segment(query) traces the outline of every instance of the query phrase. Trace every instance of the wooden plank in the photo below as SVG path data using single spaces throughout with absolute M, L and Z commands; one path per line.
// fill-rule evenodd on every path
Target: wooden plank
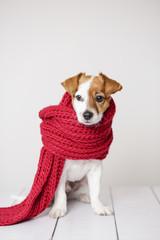
M 114 205 L 116 215 L 115 216 L 118 230 L 119 240 L 158 240 L 160 239 L 160 206 L 153 193 L 149 187 L 121 187 L 112 189 L 112 194 Z
M 153 193 L 154 193 L 156 198 L 160 205 L 160 187 L 158 186 L 156 186 L 151 189 L 153 189 Z
M 45 211 L 38 216 L 28 221 L 9 226 L 1 226 L 0 229 L 0 239 L 7 240 L 14 240 L 12 239 L 21 240 L 43 240 L 47 239 L 46 240 L 52 239 L 51 238 L 54 228 L 56 221 L 56 219 L 53 219 L 48 216 L 49 212 L 51 208 L 47 208 Z M 23 195 L 27 195 L 27 191 L 25 190 L 22 192 L 20 193 Z M 13 193 L 16 194 L 16 193 L 17 192 Z
M 62 218 L 59 218 L 55 233 L 53 239 L 56 240 L 83 240 L 81 239 L 88 240 L 90 239 L 95 240 L 99 239 L 104 240 L 102 239 L 109 240 L 117 240 L 114 220 L 114 216 L 99 216 L 95 214 L 94 213 L 92 209 L 90 204 L 84 203 L 75 200 L 72 200 L 68 201 L 68 212 L 66 216 Z M 111 208 L 112 208 L 111 200 L 110 198 L 108 189 L 103 193 L 101 198 L 103 203 Z

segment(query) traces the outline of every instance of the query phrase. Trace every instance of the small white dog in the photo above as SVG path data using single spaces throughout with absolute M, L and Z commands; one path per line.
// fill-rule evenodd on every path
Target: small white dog
M 67 198 L 71 199 L 74 198 L 84 202 L 91 202 L 91 205 L 95 213 L 99 215 L 112 215 L 113 211 L 107 207 L 103 205 L 99 199 L 100 186 L 100 182 L 102 170 L 102 161 L 93 159 L 89 160 L 74 160 L 66 159 L 65 163 L 59 184 L 56 190 L 55 195 L 54 203 L 49 215 L 54 218 L 61 217 L 65 215 L 67 211 Z M 79 73 L 79 74 L 66 80 L 62 84 L 66 90 L 72 97 L 72 101 L 73 107 L 75 111 L 79 122 L 86 125 L 90 125 L 95 124 L 101 121 L 103 114 L 109 106 L 109 102 L 111 98 L 110 95 L 122 89 L 122 86 L 117 82 L 109 78 L 105 75 L 101 73 L 97 76 L 84 75 L 86 73 Z M 87 186 L 89 186 L 89 191 L 87 191 Z
M 66 159 L 61 177 L 57 188 L 54 197 L 54 203 L 49 215 L 54 218 L 63 217 L 67 212 L 67 198 L 71 199 L 75 198 L 83 202 L 91 202 L 91 205 L 95 213 L 99 215 L 112 215 L 113 211 L 107 207 L 103 205 L 99 199 L 100 185 L 101 176 L 102 170 L 102 161 L 93 159 L 89 160 L 77 160 Z M 109 104 L 111 97 L 110 95 L 122 89 L 122 86 L 117 82 L 109 78 L 105 75 L 101 73 L 97 76 L 86 75 L 85 73 L 79 73 L 79 74 L 68 79 L 61 83 L 66 90 L 72 97 L 73 107 L 76 113 L 79 122 L 86 125 L 90 125 L 95 124 L 101 121 L 103 114 L 109 106 Z M 13 196 L 11 197 L 20 201 L 24 200 L 24 197 L 19 197 Z

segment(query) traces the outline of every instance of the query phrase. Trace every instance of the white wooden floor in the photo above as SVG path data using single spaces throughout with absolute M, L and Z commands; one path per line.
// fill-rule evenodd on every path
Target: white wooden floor
M 104 193 L 101 198 L 104 203 L 114 209 L 116 215 L 112 216 L 98 216 L 94 214 L 89 204 L 78 202 L 80 201 L 68 201 L 68 213 L 65 217 L 58 219 L 53 219 L 48 216 L 50 209 L 49 207 L 41 214 L 37 217 L 28 221 L 10 226 L 0 226 L 0 240 L 79 240 L 160 240 L 160 187 L 151 187 L 146 186 L 142 187 L 112 187 L 107 189 L 103 189 Z M 0 206 L 3 207 L 10 206 L 16 203 L 10 197 L 11 194 L 25 195 L 26 191 L 25 189 L 13 190 L 6 190 L 0 189 Z

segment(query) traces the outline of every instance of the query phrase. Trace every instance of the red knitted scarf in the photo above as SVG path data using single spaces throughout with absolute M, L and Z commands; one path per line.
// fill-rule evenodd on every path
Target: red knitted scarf
M 17 205 L 6 208 L 0 208 L 0 225 L 9 225 L 32 218 L 36 216 L 46 209 L 46 207 L 50 204 L 60 179 L 65 161 L 65 159 L 76 159 L 74 160 L 83 159 L 96 159 L 101 160 L 105 158 L 108 153 L 110 145 L 113 139 L 113 135 L 111 126 L 113 117 L 115 112 L 115 105 L 113 99 L 111 99 L 109 107 L 105 113 L 100 123 L 87 126 L 79 123 L 77 120 L 76 114 L 72 106 L 71 97 L 68 93 L 65 93 L 59 105 L 47 107 L 40 111 L 39 116 L 42 120 L 41 126 L 42 141 L 44 145 L 41 150 L 38 167 L 30 193 L 24 201 Z

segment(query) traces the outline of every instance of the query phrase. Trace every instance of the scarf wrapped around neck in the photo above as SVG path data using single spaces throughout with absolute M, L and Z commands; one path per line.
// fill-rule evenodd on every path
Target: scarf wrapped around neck
M 54 194 L 58 185 L 61 176 L 65 161 L 65 159 L 81 160 L 94 159 L 103 160 L 107 155 L 113 138 L 112 125 L 112 120 L 115 113 L 115 104 L 112 98 L 110 101 L 110 106 L 104 114 L 100 123 L 93 125 L 84 125 L 78 122 L 75 112 L 72 105 L 71 97 L 66 91 L 59 105 L 46 107 L 39 112 L 39 117 L 43 120 L 40 126 L 41 130 L 43 146 L 40 153 L 38 167 L 31 190 L 25 200 L 19 204 L 10 207 L 0 208 L 0 225 L 8 225 L 27 220 L 36 216 L 46 209 L 52 200 Z

